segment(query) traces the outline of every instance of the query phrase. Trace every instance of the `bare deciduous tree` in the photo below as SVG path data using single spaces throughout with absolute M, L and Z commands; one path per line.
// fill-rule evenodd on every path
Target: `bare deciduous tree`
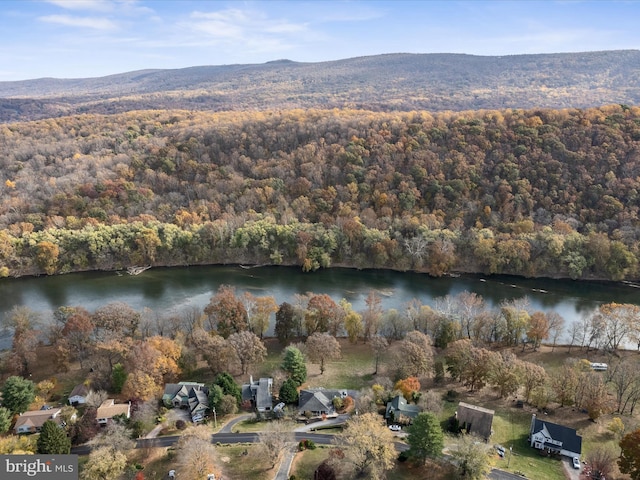
M 295 438 L 290 427 L 281 421 L 274 421 L 269 423 L 265 429 L 258 433 L 259 444 L 253 450 L 254 455 L 270 464 L 270 468 L 274 468 L 280 456 L 288 445 L 294 442 Z
M 341 350 L 340 345 L 334 337 L 325 333 L 315 333 L 306 340 L 306 349 L 309 360 L 320 365 L 320 371 L 322 375 L 325 370 L 325 362 L 333 360 L 339 359 L 341 355 Z

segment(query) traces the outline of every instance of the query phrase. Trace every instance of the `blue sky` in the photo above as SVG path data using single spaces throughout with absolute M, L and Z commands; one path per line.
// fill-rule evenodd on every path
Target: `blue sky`
M 375 0 L 297 1 L 256 0 L 252 1 L 198 0 L 0 0 L 0 82 L 45 77 L 68 78 L 93 77 L 149 68 L 180 68 L 189 66 L 258 63 L 285 58 L 306 63 L 386 53 L 463 53 L 479 55 L 498 55 L 632 49 L 640 49 L 640 1 L 620 0 L 581 1 L 559 0 L 438 1 L 434 0 L 392 1 Z

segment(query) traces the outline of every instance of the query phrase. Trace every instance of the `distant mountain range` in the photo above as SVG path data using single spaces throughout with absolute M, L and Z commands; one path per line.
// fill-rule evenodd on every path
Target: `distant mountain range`
M 78 79 L 41 79 L 0 83 L 0 122 L 14 122 L 83 113 L 116 113 L 143 109 L 230 110 L 260 110 L 302 108 L 354 108 L 378 111 L 403 110 L 451 111 L 515 108 L 583 108 L 613 104 L 640 105 L 640 50 L 501 56 L 477 56 L 458 54 L 390 54 L 315 63 L 302 63 L 284 60 L 248 65 L 205 66 L 167 70 L 143 70 L 96 78 Z

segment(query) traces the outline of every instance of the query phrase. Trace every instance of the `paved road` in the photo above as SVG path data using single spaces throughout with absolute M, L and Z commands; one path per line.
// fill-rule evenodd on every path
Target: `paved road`
M 234 444 L 235 443 L 256 443 L 258 440 L 258 433 L 216 433 L 211 436 L 212 443 Z M 180 439 L 180 435 L 173 435 L 154 438 L 143 438 L 136 441 L 136 448 L 167 447 L 174 445 Z M 306 439 L 312 439 L 316 444 L 328 445 L 332 444 L 334 435 L 303 432 L 294 432 L 294 438 L 296 443 Z M 81 455 L 89 454 L 91 449 L 88 445 L 77 446 L 72 448 L 71 453 Z
M 516 475 L 512 473 L 497 469 L 492 469 L 488 476 L 489 479 L 494 480 L 522 480 L 527 477 Z

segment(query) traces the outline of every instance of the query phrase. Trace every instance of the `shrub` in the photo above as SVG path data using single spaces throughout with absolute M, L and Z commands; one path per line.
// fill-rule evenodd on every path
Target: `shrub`
M 175 425 L 176 429 L 180 430 L 184 430 L 186 427 L 187 426 L 185 421 L 181 419 L 177 420 L 176 419 Z
M 444 397 L 445 401 L 450 402 L 454 402 L 458 400 L 459 394 L 457 391 L 453 390 L 448 390 Z
M 313 450 L 317 448 L 316 445 L 312 440 L 304 439 L 299 442 L 298 449 L 299 451 L 308 450 Z

